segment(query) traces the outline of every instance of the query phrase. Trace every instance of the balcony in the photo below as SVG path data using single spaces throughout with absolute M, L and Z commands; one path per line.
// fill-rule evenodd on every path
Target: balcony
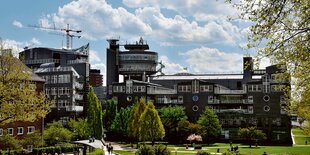
M 85 63 L 89 62 L 87 60 L 83 60 L 79 59 L 80 60 L 69 60 L 68 59 L 67 64 L 74 64 Z
M 78 94 L 74 94 L 74 99 L 77 100 L 83 100 L 83 95 Z
M 251 111 L 247 109 L 215 109 L 215 112 L 218 113 L 232 112 L 236 112 L 246 114 L 253 114 L 253 111 Z
M 28 65 L 33 64 L 37 64 L 50 63 L 55 62 L 53 63 L 58 63 L 61 61 L 58 59 L 38 59 L 34 60 L 24 60 L 23 63 L 27 65 L 30 64 Z
M 147 94 L 177 94 L 177 90 L 173 89 L 164 88 L 160 87 L 161 88 L 157 87 L 147 87 Z
M 249 102 L 249 100 L 247 99 L 243 99 L 241 100 L 219 100 L 218 102 L 222 104 L 253 104 L 253 102 Z
M 82 90 L 83 88 L 83 84 L 76 82 L 74 84 L 74 88 L 79 89 L 77 90 Z
M 246 90 L 231 90 L 227 89 L 215 88 L 214 90 L 214 94 L 246 94 L 247 93 Z
M 51 72 L 60 72 L 71 71 L 75 71 L 73 67 L 72 66 L 69 66 L 65 67 L 58 67 L 44 68 L 39 68 L 34 70 L 35 73 Z

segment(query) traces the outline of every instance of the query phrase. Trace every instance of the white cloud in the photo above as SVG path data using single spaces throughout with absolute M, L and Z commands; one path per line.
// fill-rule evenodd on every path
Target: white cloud
M 165 67 L 162 70 L 164 74 L 175 74 L 180 72 L 184 70 L 182 69 L 185 67 L 183 67 L 179 64 L 171 62 L 170 61 L 168 57 L 166 56 L 160 56 L 159 59 Z
M 174 0 L 170 1 L 164 0 L 151 0 L 153 1 L 145 0 L 123 0 L 123 2 L 126 6 L 134 8 L 151 7 L 159 8 L 163 8 L 171 10 L 173 10 L 183 16 L 193 16 L 196 20 L 201 21 L 209 20 L 211 19 L 215 19 L 219 17 L 235 16 L 236 13 L 237 15 L 237 10 L 232 7 L 223 0 L 219 1 L 211 0 Z
M 91 69 L 100 69 L 100 74 L 104 75 L 103 76 L 103 86 L 106 86 L 106 77 L 105 79 L 106 75 L 106 65 L 103 63 L 93 63 L 95 64 L 91 64 Z
M 214 2 L 207 2 L 203 0 L 189 1 L 182 0 L 180 1 L 169 2 L 157 0 L 158 1 L 136 1 L 124 0 L 124 3 L 130 6 L 141 6 L 145 8 L 137 8 L 133 14 L 122 7 L 114 8 L 104 0 L 100 1 L 96 0 L 79 0 L 77 1 L 73 1 L 59 8 L 57 13 L 47 15 L 40 20 L 40 24 L 50 27 L 55 24 L 57 26 L 65 27 L 68 22 L 73 29 L 80 29 L 83 31 L 82 36 L 87 39 L 93 40 L 102 39 L 119 36 L 123 38 L 128 39 L 138 36 L 143 36 L 158 40 L 159 44 L 163 46 L 168 46 L 186 44 L 224 43 L 233 44 L 237 42 L 240 38 L 240 31 L 237 26 L 236 26 L 224 19 L 219 19 L 216 15 L 220 12 L 230 12 L 226 4 Z M 176 15 L 172 18 L 165 17 L 161 12 L 159 4 L 163 4 L 164 7 L 178 11 L 182 15 Z M 195 20 L 190 21 L 186 15 L 192 13 Z M 213 20 L 207 20 L 212 17 Z M 153 7 L 145 7 L 143 6 L 152 6 Z
M 57 13 L 48 15 L 40 20 L 46 22 L 47 19 L 49 23 L 45 23 L 45 25 L 51 25 L 51 23 L 55 23 L 56 26 L 60 26 L 65 27 L 68 22 L 73 29 L 80 29 L 84 32 L 82 34 L 84 38 L 93 40 L 100 39 L 105 39 L 111 37 L 122 35 L 123 38 L 129 35 L 135 34 L 136 36 L 143 35 L 150 33 L 152 30 L 149 26 L 138 18 L 133 14 L 129 12 L 125 9 L 120 7 L 118 8 L 112 8 L 112 6 L 108 4 L 104 1 L 92 0 L 79 0 L 77 1 L 73 1 L 59 8 Z
M 12 24 L 17 27 L 20 28 L 24 27 L 22 26 L 24 25 L 20 22 L 16 20 L 14 20 Z
M 41 45 L 41 41 L 40 43 L 39 39 L 35 38 L 32 38 L 30 42 L 31 44 L 36 45 Z
M 18 53 L 22 51 L 23 51 L 23 47 L 25 46 L 25 43 L 20 42 L 13 40 L 6 39 L 2 41 L 1 46 L 3 46 L 4 49 L 12 49 L 13 55 L 16 57 L 18 57 Z
M 224 73 L 231 72 L 239 72 L 239 73 L 243 71 L 242 67 L 243 57 L 241 54 L 237 53 L 225 53 L 218 50 L 219 49 L 204 47 L 199 48 L 193 49 L 188 51 L 183 54 L 187 59 L 185 60 L 186 62 L 189 66 L 191 71 L 195 73 L 199 73 L 226 72 Z
M 91 50 L 90 51 L 90 55 L 89 56 L 90 62 L 100 62 L 101 60 L 98 55 L 97 51 Z
M 211 43 L 227 43 L 231 44 L 234 43 L 240 39 L 240 31 L 237 26 L 235 26 L 229 22 L 225 20 L 210 21 L 202 25 L 194 21 L 191 22 L 185 18 L 177 14 L 174 18 L 168 18 L 163 15 L 160 11 L 160 9 L 149 7 L 144 8 L 135 10 L 136 16 L 152 27 L 152 31 L 151 36 L 156 39 L 160 40 L 162 45 L 170 45 L 188 43 L 195 43 L 200 44 L 213 42 Z

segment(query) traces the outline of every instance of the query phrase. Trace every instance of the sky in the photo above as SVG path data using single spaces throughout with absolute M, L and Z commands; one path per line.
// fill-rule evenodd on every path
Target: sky
M 238 19 L 239 12 L 230 5 L 225 3 L 224 0 L 100 0 L 19 0 L 2 0 L 0 3 L 0 36 L 5 43 L 6 47 L 11 48 L 17 52 L 22 51 L 24 47 L 39 47 L 62 48 L 66 46 L 66 37 L 60 33 L 64 31 L 57 31 L 46 29 L 40 29 L 33 27 L 34 25 L 49 28 L 55 28 L 60 29 L 65 28 L 68 23 L 71 29 L 76 30 L 83 30 L 78 34 L 73 33 L 73 35 L 80 35 L 81 38 L 73 37 L 73 48 L 77 48 L 90 42 L 90 57 L 91 68 L 100 69 L 105 81 L 106 67 L 106 49 L 108 45 L 107 39 L 116 38 L 120 38 L 120 44 L 131 43 L 135 43 L 141 37 L 149 44 L 150 50 L 158 52 L 158 58 L 166 67 L 162 70 L 166 74 L 173 74 L 186 71 L 192 73 L 242 73 L 242 58 L 246 55 L 256 56 L 255 49 L 249 50 L 244 48 L 247 42 L 247 38 L 250 22 Z M 267 61 L 261 62 L 260 68 L 264 67 L 270 63 Z

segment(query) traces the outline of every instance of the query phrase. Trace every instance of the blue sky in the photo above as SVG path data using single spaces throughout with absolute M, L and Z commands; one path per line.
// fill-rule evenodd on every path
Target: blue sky
M 90 62 L 93 68 L 99 68 L 105 76 L 106 64 L 106 49 L 108 46 L 106 39 L 114 37 L 120 37 L 121 43 L 131 42 L 133 43 L 141 37 L 149 44 L 151 50 L 159 53 L 159 61 L 162 61 L 166 67 L 163 71 L 167 74 L 171 74 L 182 72 L 185 67 L 188 72 L 195 73 L 242 72 L 242 57 L 246 54 L 255 55 L 255 50 L 245 50 L 240 47 L 245 47 L 249 22 L 243 21 L 237 19 L 238 11 L 223 2 L 224 0 L 154 0 L 78 0 L 74 1 L 66 0 L 3 0 L 0 6 L 0 36 L 7 46 L 19 52 L 24 46 L 61 48 L 65 46 L 66 40 L 64 36 L 56 35 L 49 31 L 37 29 L 28 25 L 41 25 L 45 27 L 50 27 L 65 28 L 68 23 L 72 29 L 78 29 L 82 30 L 81 39 L 73 38 L 73 49 L 89 43 L 91 51 L 90 58 Z M 227 20 L 231 17 L 236 20 Z

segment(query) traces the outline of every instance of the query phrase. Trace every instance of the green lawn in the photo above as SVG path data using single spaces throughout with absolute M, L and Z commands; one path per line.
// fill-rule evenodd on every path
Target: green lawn
M 298 128 L 294 128 L 293 130 L 292 128 L 292 132 L 294 136 L 295 144 L 298 145 L 305 145 L 306 143 L 307 140 L 307 144 L 310 145 L 310 136 L 306 135 L 303 131 L 303 130 Z
M 286 155 L 290 154 L 295 155 L 309 155 L 310 153 L 310 144 L 309 147 L 305 146 L 300 147 L 280 146 L 262 146 L 249 148 L 249 146 L 247 145 L 233 144 L 233 146 L 234 146 L 238 145 L 241 154 L 250 155 L 260 155 L 264 153 L 262 152 L 267 152 L 267 154 L 280 155 Z M 192 155 L 196 154 L 197 150 L 186 150 L 185 147 L 174 146 L 172 145 L 168 145 L 168 147 L 171 151 L 173 155 L 175 155 L 175 148 L 177 148 L 177 155 Z M 225 144 L 217 143 L 208 147 L 203 147 L 203 150 L 209 152 L 216 152 L 218 148 L 219 148 L 222 153 L 229 149 L 229 144 Z M 118 151 L 114 151 L 122 155 L 134 155 L 134 152 Z

